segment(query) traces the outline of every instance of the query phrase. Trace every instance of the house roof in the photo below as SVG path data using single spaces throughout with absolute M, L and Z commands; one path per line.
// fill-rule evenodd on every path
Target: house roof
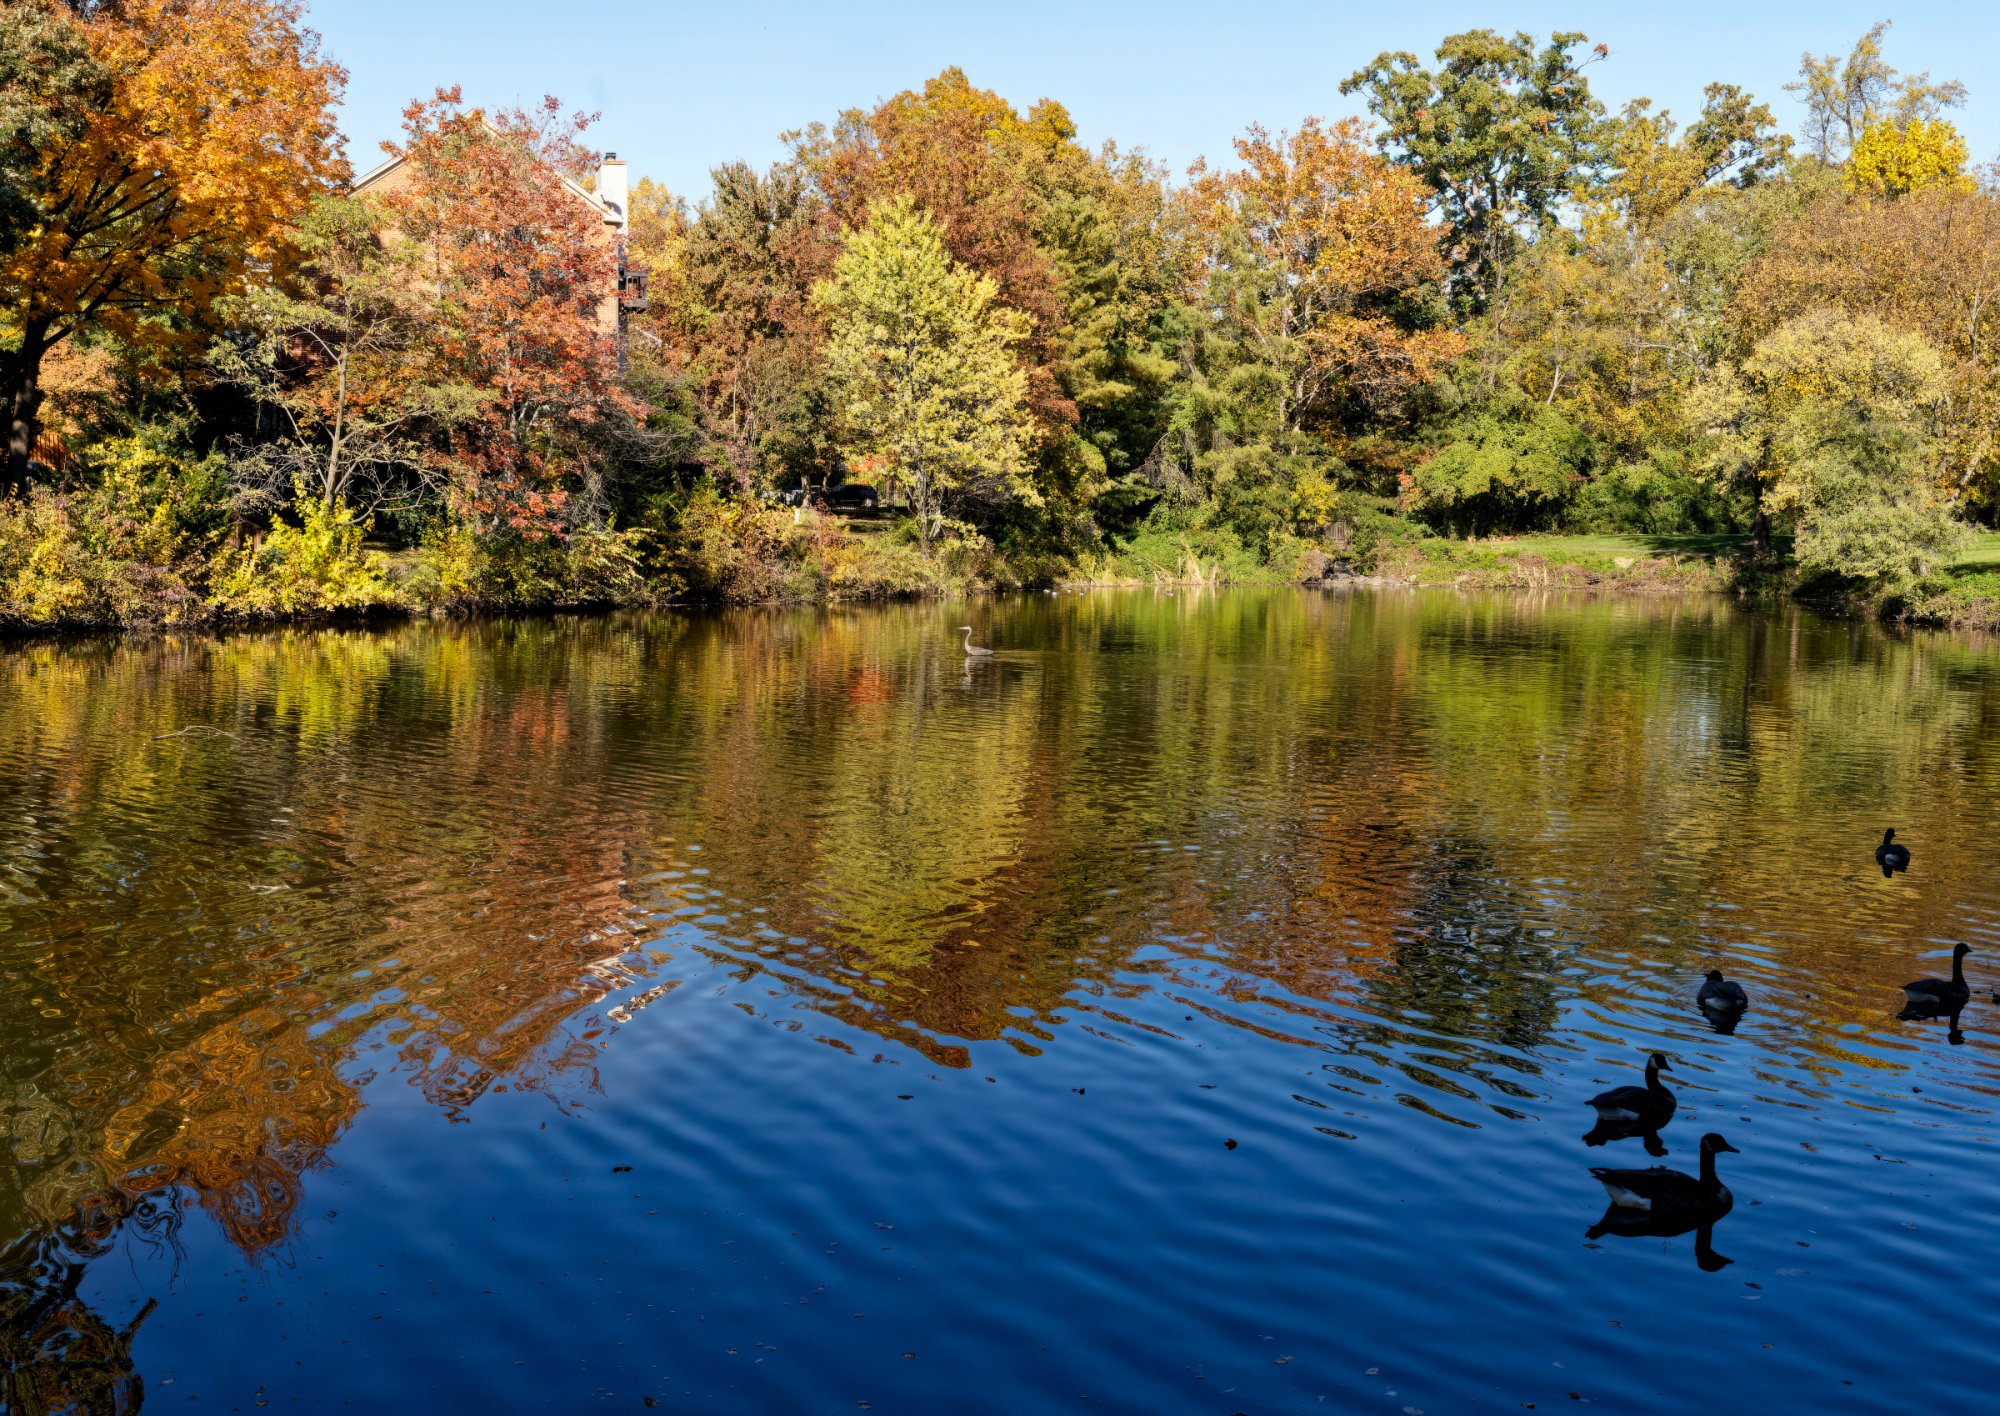
M 561 176 L 560 180 L 567 189 L 601 215 L 608 224 L 621 225 L 627 214 L 566 176 Z M 349 195 L 357 194 L 405 164 L 408 160 L 406 156 L 398 155 L 390 157 L 353 181 L 349 189 Z M 499 136 L 500 130 L 482 116 L 481 123 L 491 132 Z

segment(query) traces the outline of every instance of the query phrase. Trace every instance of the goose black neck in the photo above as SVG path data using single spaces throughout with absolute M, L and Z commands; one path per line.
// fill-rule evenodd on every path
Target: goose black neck
M 1649 1058 L 1645 1070 L 1646 1084 L 1650 1090 L 1665 1090 L 1659 1079 L 1660 1066 L 1657 1060 Z
M 1700 1180 L 1704 1189 L 1715 1189 L 1719 1184 L 1716 1167 L 1716 1152 L 1704 1146 L 1701 1155 Z
M 1963 953 L 1955 952 L 1951 982 L 1954 988 L 1961 990 L 1966 988 L 1963 972 Z

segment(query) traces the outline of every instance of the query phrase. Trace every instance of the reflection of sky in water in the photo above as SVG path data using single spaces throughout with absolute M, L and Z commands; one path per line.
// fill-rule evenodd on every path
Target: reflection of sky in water
M 0 1316 L 36 1380 L 154 1383 L 149 1395 L 578 1406 L 606 1391 L 717 1410 L 871 1401 L 874 1409 L 1017 1408 L 1091 1396 L 1127 1409 L 1463 1406 L 1583 1398 L 1666 1411 L 1713 1395 L 1690 1350 L 1720 1354 L 1742 1399 L 1880 1406 L 1927 1360 L 1926 1398 L 1966 1401 L 1997 1363 L 1931 1315 L 1993 1313 L 1996 1280 L 1961 1256 L 1969 1217 L 1989 1210 L 1999 925 L 2000 661 L 1985 644 L 1690 603 L 1285 594 L 1028 596 L 992 603 L 25 647 L 0 667 Z M 1588 1095 L 1631 1079 L 1654 1047 L 1675 1058 L 1666 1163 L 1693 1172 L 1702 1131 L 1725 1131 L 1737 1208 L 1706 1237 L 1584 1236 L 1604 1207 L 1587 1166 L 1648 1164 L 1638 1139 L 1585 1149 Z M 1974 945 L 1963 1030 L 1893 1018 L 1906 979 L 1948 971 L 1952 939 Z M 1713 1032 L 1690 1001 L 1711 964 L 1746 983 L 1754 1006 L 1734 1036 Z M 1870 855 L 1888 823 L 1918 852 L 1912 872 L 1884 881 Z M 949 631 L 970 618 L 1000 655 L 968 669 Z

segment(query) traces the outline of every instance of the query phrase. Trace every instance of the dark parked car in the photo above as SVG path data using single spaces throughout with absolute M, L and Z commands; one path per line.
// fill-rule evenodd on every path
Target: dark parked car
M 824 501 L 828 508 L 834 510 L 874 510 L 879 504 L 878 493 L 874 487 L 861 484 L 848 483 L 831 488 L 825 493 Z

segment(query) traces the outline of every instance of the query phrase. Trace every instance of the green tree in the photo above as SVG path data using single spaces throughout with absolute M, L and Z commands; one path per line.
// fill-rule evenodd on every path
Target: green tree
M 1517 400 L 1522 406 L 1483 405 L 1448 426 L 1449 440 L 1411 472 L 1406 500 L 1412 510 L 1469 537 L 1482 528 L 1530 526 L 1559 510 L 1592 462 L 1594 451 L 1590 437 L 1552 406 Z
M 865 112 L 849 111 L 832 130 L 812 129 L 796 139 L 833 211 L 847 227 L 861 226 L 872 203 L 909 194 L 939 226 L 951 258 L 996 282 L 1000 303 L 1026 316 L 1028 332 L 1017 353 L 1028 379 L 1028 405 L 1035 423 L 1034 476 L 1041 501 L 1034 532 L 1051 537 L 1086 524 L 1084 511 L 1109 494 L 1113 503 L 1134 490 L 1137 470 L 1157 442 L 1164 421 L 1163 400 L 1175 366 L 1164 350 L 1162 324 L 1174 284 L 1167 257 L 1165 171 L 1109 143 L 1094 152 L 1077 142 L 1075 124 L 1061 104 L 1045 98 L 1022 113 L 998 93 L 977 87 L 955 66 Z
M 938 227 L 906 197 L 872 207 L 866 227 L 849 235 L 832 277 L 814 292 L 831 325 L 826 359 L 847 448 L 855 453 L 888 459 L 907 482 L 922 548 L 928 556 L 949 505 L 972 496 L 988 502 L 1036 496 L 1026 474 L 1026 378 L 1014 352 L 1026 329 L 1019 314 L 998 305 L 995 284 L 949 259 Z
M 1808 567 L 1874 581 L 1900 581 L 1927 571 L 1947 552 L 1956 533 L 1950 506 L 1936 491 L 1931 464 L 1937 454 L 1929 423 L 1947 388 L 1944 360 L 1922 336 L 1894 329 L 1874 317 L 1821 308 L 1790 321 L 1764 337 L 1740 365 L 1719 367 L 1694 390 L 1693 407 L 1708 436 L 1703 461 L 1712 473 L 1744 481 L 1756 495 L 1756 543 L 1768 549 L 1772 517 L 1789 514 L 1799 527 L 1801 563 Z
M 1582 33 L 1557 31 L 1541 49 L 1526 32 L 1507 38 L 1492 30 L 1474 30 L 1447 37 L 1436 50 L 1437 68 L 1428 70 L 1408 52 L 1385 52 L 1341 83 L 1342 93 L 1365 92 L 1369 108 L 1384 124 L 1379 141 L 1398 163 L 1413 169 L 1436 194 L 1435 205 L 1448 224 L 1447 244 L 1457 271 L 1457 292 L 1466 306 L 1478 311 L 1493 302 L 1524 242 L 1556 221 L 1562 204 L 1598 177 L 1607 159 L 1611 127 L 1582 70 L 1609 52 L 1601 43 L 1582 61 L 1571 52 L 1588 41 Z

